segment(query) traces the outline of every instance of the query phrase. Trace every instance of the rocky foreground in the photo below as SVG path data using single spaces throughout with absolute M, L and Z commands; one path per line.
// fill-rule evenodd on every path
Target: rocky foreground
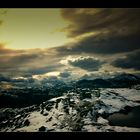
M 124 126 L 125 127 L 115 126 L 111 126 L 106 118 L 111 114 L 121 111 L 126 111 L 127 108 L 136 106 L 140 106 L 140 91 L 137 89 L 120 88 L 114 89 L 110 88 L 106 89 L 98 89 L 80 88 L 75 90 L 71 90 L 59 97 L 48 100 L 39 105 L 33 105 L 29 107 L 23 108 L 14 108 L 16 109 L 8 108 L 0 108 L 0 131 L 3 132 L 70 132 L 74 131 L 93 132 L 140 132 L 140 128 L 132 128 Z

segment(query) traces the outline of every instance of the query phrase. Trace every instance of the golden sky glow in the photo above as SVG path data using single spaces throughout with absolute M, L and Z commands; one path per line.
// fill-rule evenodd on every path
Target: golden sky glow
M 11 8 L 13 9 L 4 9 L 2 10 L 7 10 L 7 13 L 1 16 L 4 22 L 0 28 L 0 41 L 6 43 L 6 47 L 14 49 L 22 49 L 41 48 L 45 48 L 57 46 L 65 44 L 68 40 L 64 32 L 61 32 L 61 29 L 67 26 L 68 22 L 64 20 L 61 16 L 60 11 L 60 9 L 56 8 L 47 8 L 43 9 L 35 8 L 29 9 L 31 8 L 19 8 L 21 9 L 15 8 L 17 9 Z

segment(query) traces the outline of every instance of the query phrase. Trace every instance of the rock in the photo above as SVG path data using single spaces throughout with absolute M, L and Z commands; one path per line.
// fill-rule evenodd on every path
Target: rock
M 48 122 L 52 120 L 52 117 L 51 117 L 45 122 Z
M 97 122 L 101 124 L 108 125 L 109 121 L 101 117 L 99 117 L 97 121 Z
M 98 109 L 98 113 L 102 115 L 103 113 L 104 115 L 105 111 L 104 109 L 100 109 L 99 111 Z
M 125 106 L 123 111 L 122 112 L 126 113 L 126 114 L 131 111 L 132 111 L 133 107 L 129 106 Z
M 28 113 L 24 113 L 23 118 L 27 117 L 28 115 Z
M 2 121 L 4 122 L 0 123 L 0 128 L 4 128 L 8 125 L 9 121 Z
M 56 103 L 55 108 L 58 109 L 58 103 Z
M 63 105 L 63 109 L 66 109 L 68 106 L 69 105 Z
M 39 131 L 43 131 L 42 132 L 46 130 L 46 127 L 45 126 L 41 126 L 39 129 Z
M 46 106 L 46 110 L 49 111 L 52 109 L 52 106 Z
M 55 123 L 51 126 L 56 126 L 58 124 L 56 123 Z
M 65 108 L 64 111 L 66 114 L 69 114 L 69 108 Z
M 30 122 L 28 119 L 24 121 L 24 126 L 29 126 Z
M 47 132 L 55 131 L 55 129 L 48 129 Z
M 44 109 L 39 113 L 42 114 L 44 113 Z
M 19 119 L 21 116 L 22 115 L 19 115 L 15 116 L 15 119 Z
M 43 114 L 43 116 L 47 116 L 49 113 L 48 114 L 47 112 Z
M 91 98 L 92 97 L 90 92 L 83 92 L 82 95 L 82 99 L 89 98 Z
M 56 101 L 58 104 L 61 100 L 62 99 L 57 99 Z
M 93 109 L 91 113 L 92 117 L 92 119 L 96 122 L 98 117 L 98 113 L 97 110 Z
M 47 120 L 50 121 L 52 120 L 52 117 L 51 117 Z

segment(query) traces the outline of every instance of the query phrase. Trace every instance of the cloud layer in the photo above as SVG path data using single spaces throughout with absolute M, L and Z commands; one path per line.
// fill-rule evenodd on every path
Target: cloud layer
M 102 61 L 97 58 L 92 57 L 88 56 L 84 57 L 80 56 L 82 57 L 68 57 L 64 60 L 61 60 L 60 62 L 61 64 L 70 65 L 74 67 L 76 67 L 89 71 L 97 71 L 101 68 L 102 64 L 106 63 Z
M 69 55 L 73 54 L 86 53 L 95 54 L 99 54 L 103 55 L 105 54 L 109 55 L 114 54 L 125 52 L 128 52 L 139 49 L 140 42 L 139 37 L 140 36 L 126 36 L 120 37 L 108 36 L 108 34 L 100 34 L 96 35 L 95 37 L 95 35 L 88 37 L 85 38 L 75 43 L 64 45 L 66 46 L 59 47 L 55 49 L 60 53 Z
M 68 20 L 70 22 L 69 26 L 63 29 L 67 34 L 67 36 L 76 40 L 74 43 L 67 44 L 63 46 L 56 48 L 57 52 L 62 52 L 63 50 L 63 54 L 69 54 L 67 55 L 82 53 L 106 54 L 113 54 L 117 53 L 128 52 L 139 49 L 140 43 L 140 29 L 139 24 L 140 26 L 140 19 L 137 17 L 140 17 L 140 9 L 138 8 L 84 8 L 65 8 L 67 9 L 62 9 L 61 13 L 64 19 Z
M 140 49 L 139 51 L 132 53 L 128 55 L 124 58 L 120 58 L 112 62 L 112 65 L 116 67 L 127 68 L 127 69 L 131 68 L 136 70 L 140 70 Z
M 72 23 L 65 29 L 68 30 L 68 36 L 71 37 L 77 36 L 85 33 L 94 31 L 94 32 L 98 31 L 102 32 L 103 31 L 114 32 L 117 34 L 130 34 L 135 32 L 139 32 L 139 27 L 140 19 L 138 18 L 140 15 L 140 9 L 138 8 L 67 8 L 62 10 L 61 12 L 63 17 L 64 18 Z M 130 28 L 129 29 L 129 30 L 126 29 Z
M 28 77 L 29 76 L 36 74 L 41 74 L 53 71 L 55 71 L 61 67 L 61 64 L 58 63 L 59 61 L 60 58 L 58 57 L 53 53 L 52 53 L 46 49 L 42 50 L 41 49 L 21 50 L 15 50 L 6 48 L 4 45 L 1 45 L 0 48 L 0 73 L 2 74 L 19 75 L 23 75 Z M 58 62 L 57 61 L 58 59 Z
M 61 30 L 66 33 L 67 37 L 73 40 L 66 44 L 52 48 L 41 49 L 38 45 L 38 49 L 22 50 L 16 50 L 7 48 L 1 41 L 0 44 L 0 74 L 4 73 L 14 75 L 18 75 L 30 77 L 33 75 L 39 75 L 51 72 L 60 72 L 59 77 L 63 78 L 67 78 L 71 77 L 73 71 L 79 73 L 80 70 L 86 73 L 94 72 L 98 72 L 103 69 L 104 70 L 113 71 L 113 67 L 116 71 L 121 69 L 122 71 L 131 70 L 136 71 L 140 70 L 140 17 L 140 9 L 138 8 L 134 9 L 130 8 L 66 8 L 62 8 L 61 15 L 69 24 L 69 25 Z

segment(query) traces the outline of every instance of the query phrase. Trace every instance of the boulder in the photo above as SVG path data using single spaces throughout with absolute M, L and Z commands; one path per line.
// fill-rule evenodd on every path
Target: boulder
M 46 131 L 46 127 L 45 126 L 41 126 L 39 129 L 40 132 L 42 132 Z

